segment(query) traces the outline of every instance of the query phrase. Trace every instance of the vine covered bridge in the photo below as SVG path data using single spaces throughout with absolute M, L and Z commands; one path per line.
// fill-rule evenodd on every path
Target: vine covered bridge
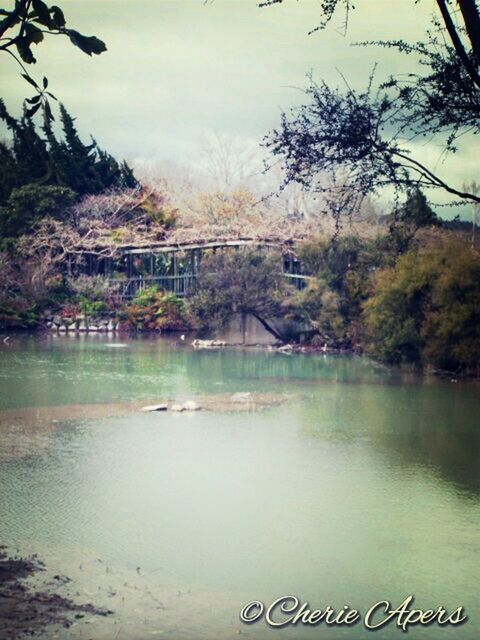
M 281 256 L 279 270 L 292 285 L 299 289 L 304 288 L 310 276 L 303 273 L 302 266 L 292 243 L 265 240 L 237 239 L 200 242 L 178 243 L 173 244 L 157 243 L 146 246 L 129 246 L 120 248 L 116 257 L 108 257 L 86 254 L 82 272 L 88 275 L 99 275 L 105 277 L 117 290 L 122 300 L 132 299 L 138 291 L 153 285 L 160 290 L 171 292 L 181 297 L 187 296 L 193 291 L 202 257 L 205 253 L 229 250 L 238 250 L 244 247 L 252 247 L 261 250 L 278 250 Z

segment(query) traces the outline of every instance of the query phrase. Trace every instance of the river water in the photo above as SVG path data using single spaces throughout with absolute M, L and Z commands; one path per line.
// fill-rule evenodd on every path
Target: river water
M 479 567 L 479 476 L 480 390 L 479 386 L 400 375 L 362 358 L 287 354 L 256 350 L 195 350 L 178 340 L 52 336 L 11 338 L 0 350 L 0 541 L 23 552 L 37 551 L 53 572 L 70 575 L 69 594 L 114 610 L 114 616 L 77 622 L 69 632 L 57 631 L 55 637 L 133 640 L 159 636 L 171 638 L 313 638 L 403 638 L 403 632 L 392 623 L 374 633 L 362 626 L 268 628 L 263 620 L 249 626 L 239 621 L 240 608 L 252 599 L 267 603 L 292 593 L 315 608 L 351 606 L 362 613 L 381 599 L 398 606 L 411 593 L 419 608 L 465 608 L 470 620 L 458 627 L 411 627 L 409 638 L 457 638 L 469 640 L 480 637 L 478 601 Z M 204 397 L 221 398 L 247 391 L 274 399 L 271 406 L 226 407 L 192 413 L 140 413 L 137 404 Z

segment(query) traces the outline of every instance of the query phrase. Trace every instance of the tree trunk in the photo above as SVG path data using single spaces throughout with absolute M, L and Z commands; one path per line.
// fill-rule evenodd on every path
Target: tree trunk
M 278 340 L 282 342 L 285 342 L 284 338 L 274 329 L 268 323 L 268 322 L 263 319 L 258 315 L 255 313 L 250 314 L 257 319 L 267 331 L 271 334 Z
M 457 0 L 464 20 L 466 30 L 472 46 L 472 50 L 475 56 L 478 65 L 480 62 L 480 14 L 475 0 Z
M 475 65 L 465 49 L 459 35 L 448 9 L 446 0 L 436 0 L 438 6 L 442 16 L 445 25 L 457 54 L 476 87 L 480 89 L 480 76 L 477 69 L 477 65 Z M 467 0 L 458 0 L 462 9 L 462 3 L 465 7 L 465 10 L 470 20 L 475 21 L 475 14 L 478 19 L 478 11 L 475 5 Z M 467 5 L 471 4 L 470 11 L 468 13 Z M 463 8 L 462 13 L 463 16 Z

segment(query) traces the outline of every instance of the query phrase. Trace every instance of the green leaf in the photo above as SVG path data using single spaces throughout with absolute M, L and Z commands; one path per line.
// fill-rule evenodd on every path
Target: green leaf
M 24 79 L 37 89 L 40 89 L 38 85 L 33 78 L 32 78 L 26 74 L 21 74 Z
M 39 94 L 32 97 L 33 98 L 28 98 L 26 99 L 27 103 L 32 104 L 32 105 L 37 103 L 39 102 L 41 98 L 41 94 Z
M 27 108 L 26 113 L 27 117 L 31 118 L 37 112 L 41 105 L 41 103 L 39 103 L 28 109 Z
M 43 77 L 43 87 L 45 90 L 48 86 L 48 79 L 45 77 Z
M 54 23 L 56 28 L 60 28 L 64 27 L 66 23 L 64 15 L 62 10 L 57 6 L 53 6 L 49 9 L 52 15 L 52 20 Z
M 34 19 L 41 24 L 47 26 L 49 29 L 52 28 L 52 21 L 49 10 L 46 4 L 41 0 L 32 0 L 32 5 L 36 16 Z
M 22 38 L 17 40 L 16 44 L 17 50 L 20 56 L 24 62 L 28 64 L 32 64 L 36 62 L 36 60 L 32 53 L 30 49 L 31 43 L 26 38 Z
M 46 92 L 46 96 L 47 95 L 56 101 L 57 101 L 57 98 L 50 92 Z
M 25 32 L 25 38 L 29 43 L 29 44 L 33 43 L 38 44 L 43 40 L 44 36 L 41 30 L 36 26 L 31 23 L 27 22 L 23 25 Z
M 74 30 L 70 29 L 67 32 L 72 43 L 79 48 L 88 55 L 92 55 L 93 54 L 98 55 L 107 50 L 105 43 L 99 39 L 94 36 L 87 37 Z

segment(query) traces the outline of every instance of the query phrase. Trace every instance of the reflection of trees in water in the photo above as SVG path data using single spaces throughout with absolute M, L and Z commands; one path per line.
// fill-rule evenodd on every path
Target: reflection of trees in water
M 480 493 L 480 466 L 478 453 L 480 449 L 480 433 L 476 430 L 471 428 L 463 429 L 461 422 L 461 410 L 457 415 L 457 423 L 441 419 L 435 420 L 436 424 L 430 424 L 418 418 L 404 425 L 400 432 L 391 431 L 379 432 L 374 440 L 385 451 L 394 453 L 393 458 L 394 462 L 398 464 L 420 465 L 426 468 L 430 468 L 446 482 L 453 482 L 459 489 L 464 490 L 476 495 Z
M 276 353 L 266 353 L 262 351 L 242 351 L 220 350 L 218 351 L 205 351 L 189 354 L 188 363 L 191 367 L 200 370 L 208 370 L 211 377 L 227 380 L 249 380 L 275 384 L 282 383 L 286 385 L 304 382 L 309 385 L 318 385 L 323 383 L 342 382 L 354 382 L 381 383 L 386 374 L 367 361 L 348 357 L 329 357 L 305 355 L 296 355 L 292 356 Z
M 208 385 L 212 380 L 237 382 L 248 388 L 249 382 L 269 384 L 299 384 L 304 383 L 309 386 L 335 382 L 363 382 L 377 384 L 384 384 L 386 376 L 384 371 L 368 361 L 360 358 L 304 355 L 296 355 L 292 356 L 260 350 L 224 349 L 206 349 L 193 351 L 188 348 L 177 348 L 157 350 L 153 344 L 151 349 L 139 352 L 123 353 L 123 365 L 128 366 L 131 373 L 146 375 L 158 373 L 160 367 L 162 371 L 169 371 L 174 376 L 181 372 L 192 385 Z
M 373 385 L 333 385 L 328 394 L 318 406 L 318 417 L 314 425 L 306 407 L 301 411 L 306 420 L 304 432 L 311 436 L 315 435 L 339 441 L 367 440 L 374 450 L 388 457 L 389 463 L 394 466 L 411 468 L 417 466 L 438 476 L 458 489 L 476 495 L 480 494 L 480 462 L 478 453 L 480 449 L 480 435 L 477 418 L 480 404 L 475 388 L 438 382 L 431 385 L 385 385 L 381 387 Z

